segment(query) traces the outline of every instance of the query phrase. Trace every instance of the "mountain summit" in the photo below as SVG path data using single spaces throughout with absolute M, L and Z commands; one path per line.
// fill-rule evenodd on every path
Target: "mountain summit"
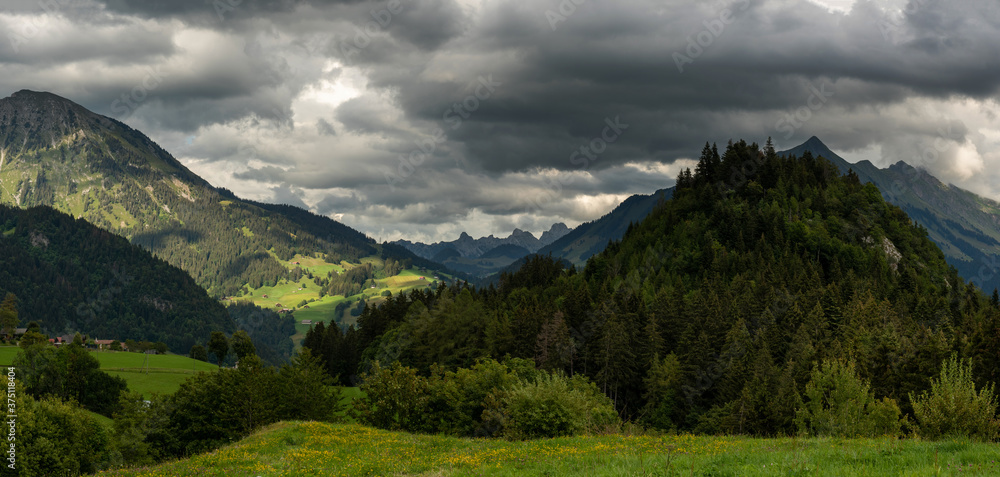
M 815 156 L 821 156 L 834 163 L 843 174 L 853 170 L 862 183 L 870 182 L 878 187 L 886 201 L 900 207 L 916 222 L 927 229 L 929 237 L 941 248 L 950 264 L 959 270 L 960 275 L 988 291 L 1000 287 L 1000 268 L 995 259 L 1000 253 L 1000 231 L 995 224 L 1000 224 L 1000 204 L 950 184 L 945 184 L 924 170 L 913 167 L 904 161 L 900 161 L 883 170 L 868 161 L 850 163 L 832 151 L 816 136 L 792 149 L 777 154 L 800 157 L 807 152 Z
M 23 90 L 0 101 L 0 202 L 25 207 L 45 204 L 123 236 L 191 274 L 193 278 L 215 296 L 233 296 L 246 286 L 256 288 L 288 276 L 288 268 L 278 260 L 290 260 L 297 254 L 309 256 L 321 254 L 334 263 L 374 255 L 430 266 L 434 265 L 397 246 L 378 244 L 363 234 L 333 220 L 293 207 L 241 200 L 228 191 L 212 187 L 143 134 L 118 121 L 94 113 L 73 102 L 53 94 Z

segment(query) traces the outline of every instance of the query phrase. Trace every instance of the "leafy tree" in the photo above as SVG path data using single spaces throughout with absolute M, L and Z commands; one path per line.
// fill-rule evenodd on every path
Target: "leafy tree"
M 342 396 L 341 390 L 333 385 L 333 379 L 328 375 L 319 358 L 312 355 L 308 348 L 304 348 L 290 363 L 281 367 L 279 375 L 280 388 L 286 392 L 280 403 L 280 412 L 284 419 L 334 421 L 343 409 L 341 402 Z
M 871 394 L 869 385 L 858 378 L 853 363 L 845 363 L 836 360 L 824 362 L 814 368 L 810 381 L 805 388 L 805 402 L 796 419 L 801 433 L 814 436 L 869 437 L 888 435 L 893 436 L 899 434 L 901 428 L 900 411 L 894 400 L 886 399 L 878 401 Z
M 984 387 L 977 391 L 971 372 L 971 363 L 953 356 L 942 364 L 940 375 L 931 380 L 931 389 L 922 393 L 918 396 L 910 396 L 918 426 L 918 433 L 922 436 L 933 439 L 944 437 L 967 437 L 987 441 L 995 439 L 1000 433 L 1000 423 L 996 418 L 997 404 L 993 384 Z
M 128 387 L 123 378 L 110 375 L 100 370 L 100 363 L 87 350 L 76 344 L 65 345 L 57 348 L 42 344 L 24 348 L 15 359 L 13 365 L 19 369 L 19 377 L 27 393 L 40 398 L 50 396 L 65 400 L 74 400 L 87 409 L 109 417 L 118 403 L 119 395 Z
M 37 345 L 43 345 L 47 344 L 49 338 L 34 330 L 32 330 L 25 333 L 21 338 L 18 344 L 21 348 L 25 349 L 32 346 Z
M 231 347 L 238 360 L 241 360 L 246 357 L 252 355 L 256 356 L 256 349 L 247 332 L 243 330 L 239 330 L 232 335 L 231 342 Z
M 28 477 L 44 477 L 58 475 L 77 475 L 94 473 L 110 464 L 112 448 L 109 437 L 103 425 L 82 409 L 70 403 L 53 396 L 37 400 L 24 393 L 18 393 L 17 443 L 20 450 L 17 456 L 18 475 Z
M 189 353 L 189 357 L 197 360 L 207 362 L 208 360 L 208 354 L 204 346 L 197 344 L 193 345 Z
M 390 430 L 419 431 L 422 427 L 422 417 L 427 397 L 428 380 L 416 374 L 416 369 L 403 367 L 398 361 L 387 367 L 383 367 L 376 361 L 371 370 L 362 377 L 363 381 L 360 388 L 365 397 L 354 401 L 353 415 L 362 423 L 376 427 Z
M 676 426 L 676 414 L 679 406 L 676 401 L 682 377 L 682 369 L 681 364 L 677 356 L 671 353 L 662 359 L 654 358 L 653 362 L 644 381 L 646 391 L 643 397 L 646 401 L 642 414 L 643 421 L 654 428 L 663 429 L 670 429 Z
M 229 352 L 230 344 L 224 333 L 217 331 L 212 331 L 207 347 L 210 352 L 215 355 L 217 363 L 222 366 Z
M 14 331 L 19 323 L 17 306 L 18 304 L 18 298 L 12 293 L 8 292 L 2 302 L 0 302 L 0 331 L 9 338 L 13 337 Z

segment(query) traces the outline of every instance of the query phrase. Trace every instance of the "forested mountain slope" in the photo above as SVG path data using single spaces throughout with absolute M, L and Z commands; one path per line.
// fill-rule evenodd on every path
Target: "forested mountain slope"
M 813 137 L 805 143 L 789 151 L 778 153 L 799 156 L 808 151 L 814 156 L 827 158 L 843 173 L 853 170 L 862 182 L 872 182 L 878 187 L 886 201 L 900 207 L 916 222 L 927 228 L 930 238 L 942 249 L 948 262 L 957 268 L 961 276 L 975 283 L 985 290 L 991 291 L 1000 286 L 1000 263 L 996 260 L 1000 253 L 1000 204 L 950 184 L 945 184 L 927 172 L 900 161 L 885 169 L 880 169 L 868 161 L 851 164 L 832 151 L 817 138 Z
M 17 297 L 21 327 L 32 321 L 38 322 L 43 332 L 51 336 L 80 331 L 94 339 L 108 339 L 165 342 L 173 352 L 186 353 L 193 344 L 206 341 L 212 331 L 234 332 L 237 326 L 224 307 L 205 292 L 188 274 L 111 233 L 47 207 L 20 209 L 0 204 L 0 297 L 13 292 Z
M 289 270 L 275 259 L 289 260 L 297 254 L 308 256 L 322 253 L 331 264 L 376 255 L 390 255 L 397 260 L 429 263 L 398 247 L 384 250 L 370 238 L 342 224 L 298 208 L 241 200 L 225 190 L 212 187 L 140 132 L 116 120 L 97 115 L 68 100 L 49 93 L 21 91 L 0 102 L 0 202 L 23 207 L 48 205 L 126 237 L 188 273 L 215 297 L 235 295 L 245 284 L 255 288 L 287 277 Z
M 875 185 L 863 185 L 856 175 L 842 176 L 833 163 L 808 155 L 781 158 L 772 148 L 739 142 L 730 144 L 721 156 L 706 147 L 696 171 L 680 175 L 674 196 L 574 274 L 546 257 L 535 257 L 516 273 L 503 275 L 497 287 L 475 290 L 456 287 L 392 298 L 385 306 L 366 309 L 359 319 L 360 328 L 328 349 L 321 337 L 311 337 L 327 356 L 354 356 L 328 362 L 333 373 L 350 377 L 374 362 L 400 361 L 427 374 L 435 362 L 451 370 L 487 356 L 532 358 L 540 367 L 585 374 L 597 382 L 624 414 L 659 428 L 772 435 L 797 433 L 796 413 L 809 398 L 806 389 L 815 366 L 822 362 L 853 363 L 858 377 L 869 383 L 875 397 L 911 413 L 910 393 L 926 390 L 943 360 L 954 353 L 971 360 L 978 385 L 998 381 L 1000 299 L 988 300 L 976 287 L 966 284 L 946 262 L 943 253 L 901 209 L 885 202 Z M 720 188 L 718 184 L 751 162 L 758 172 L 752 179 Z

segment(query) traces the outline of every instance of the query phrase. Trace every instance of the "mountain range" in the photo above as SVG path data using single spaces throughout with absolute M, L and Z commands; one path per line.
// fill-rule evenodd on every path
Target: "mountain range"
M 917 223 L 927 229 L 930 239 L 940 247 L 950 265 L 954 266 L 962 277 L 974 283 L 985 291 L 990 292 L 1000 286 L 1000 203 L 977 195 L 953 185 L 944 183 L 924 170 L 915 168 L 902 160 L 882 170 L 867 160 L 851 164 L 832 151 L 819 138 L 813 137 L 801 145 L 778 154 L 800 156 L 807 153 L 828 159 L 844 174 L 853 171 L 862 183 L 871 182 L 878 187 L 886 201 L 901 208 Z
M 54 94 L 22 90 L 0 102 L 0 202 L 25 207 L 40 205 L 50 206 L 125 237 L 188 273 L 215 297 L 238 295 L 242 289 L 275 284 L 290 272 L 279 260 L 289 261 L 296 256 L 322 256 L 330 263 L 359 260 L 364 257 L 392 258 L 423 266 L 436 266 L 398 246 L 378 244 L 366 235 L 333 220 L 295 207 L 243 200 L 224 189 L 213 187 L 140 132 L 116 120 L 90 112 L 78 104 Z
M 463 231 L 457 240 L 427 244 L 405 240 L 398 240 L 392 243 L 403 247 L 423 258 L 445 265 L 449 268 L 474 275 L 481 275 L 495 272 L 509 265 L 518 259 L 538 251 L 570 233 L 570 229 L 564 223 L 556 223 L 537 239 L 532 233 L 516 228 L 510 236 L 499 238 L 492 235 L 475 239 Z

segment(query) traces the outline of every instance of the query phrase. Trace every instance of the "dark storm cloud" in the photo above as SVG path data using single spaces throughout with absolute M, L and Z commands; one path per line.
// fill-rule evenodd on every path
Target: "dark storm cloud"
M 592 166 L 601 168 L 640 158 L 666 160 L 696 152 L 700 142 L 747 135 L 758 140 L 781 133 L 774 127 L 783 114 L 804 106 L 818 87 L 837 92 L 825 112 L 838 116 L 857 108 L 889 106 L 915 96 L 946 98 L 955 95 L 984 99 L 996 94 L 1000 72 L 991 49 L 998 41 L 996 6 L 980 3 L 925 2 L 893 25 L 895 37 L 887 37 L 877 21 L 881 12 L 873 2 L 859 2 L 848 16 L 837 14 L 810 3 L 771 0 L 763 2 L 736 1 L 713 9 L 694 2 L 587 2 L 552 31 L 544 13 L 557 7 L 554 1 L 529 5 L 496 2 L 477 28 L 468 28 L 466 36 L 434 53 L 436 62 L 449 57 L 498 58 L 502 61 L 472 61 L 451 71 L 447 82 L 422 79 L 426 62 L 371 62 L 372 76 L 398 92 L 398 103 L 411 118 L 442 124 L 442 114 L 473 94 L 478 76 L 490 74 L 503 83 L 494 96 L 480 102 L 461 128 L 445 129 L 450 139 L 466 147 L 469 161 L 494 173 L 544 166 L 570 170 L 569 151 L 598 136 L 604 118 L 620 116 L 633 127 Z M 725 9 L 731 22 L 715 34 L 710 25 L 719 25 Z M 676 52 L 692 60 L 680 73 Z M 712 39 L 708 47 L 690 47 L 699 37 Z M 730 117 L 720 122 L 717 112 Z M 379 52 L 378 59 L 391 57 Z
M 653 166 L 696 157 L 704 143 L 743 138 L 790 147 L 816 134 L 838 151 L 875 150 L 887 158 L 919 154 L 947 126 L 960 120 L 948 144 L 965 155 L 961 172 L 948 176 L 957 156 L 945 154 L 926 166 L 954 179 L 975 169 L 966 142 L 976 140 L 984 161 L 992 144 L 981 123 L 993 121 L 1000 76 L 995 46 L 1000 44 L 1000 12 L 997 2 L 927 0 L 891 1 L 858 0 L 846 15 L 805 0 L 638 0 L 571 2 L 564 0 L 399 0 L 314 1 L 298 0 L 81 0 L 50 16 L 32 3 L 19 0 L 0 6 L 0 25 L 20 35 L 27 20 L 44 27 L 15 50 L 11 41 L 0 45 L 4 93 L 27 87 L 63 92 L 91 108 L 113 116 L 113 104 L 142 84 L 147 67 L 162 69 L 166 77 L 127 116 L 153 137 L 198 136 L 189 154 L 203 165 L 232 164 L 234 182 L 265 183 L 274 200 L 308 202 L 324 213 L 344 214 L 365 225 L 388 219 L 431 227 L 481 210 L 495 223 L 538 223 L 560 214 L 590 220 L 576 199 L 646 193 L 672 184 L 671 175 Z M 545 209 L 523 213 L 537 196 L 547 196 Z M 551 177 L 573 178 L 553 189 Z M 418 159 L 413 167 L 399 165 L 409 157 Z M 334 191 L 324 198 L 308 191 Z M 338 100 L 317 99 L 320 91 Z

